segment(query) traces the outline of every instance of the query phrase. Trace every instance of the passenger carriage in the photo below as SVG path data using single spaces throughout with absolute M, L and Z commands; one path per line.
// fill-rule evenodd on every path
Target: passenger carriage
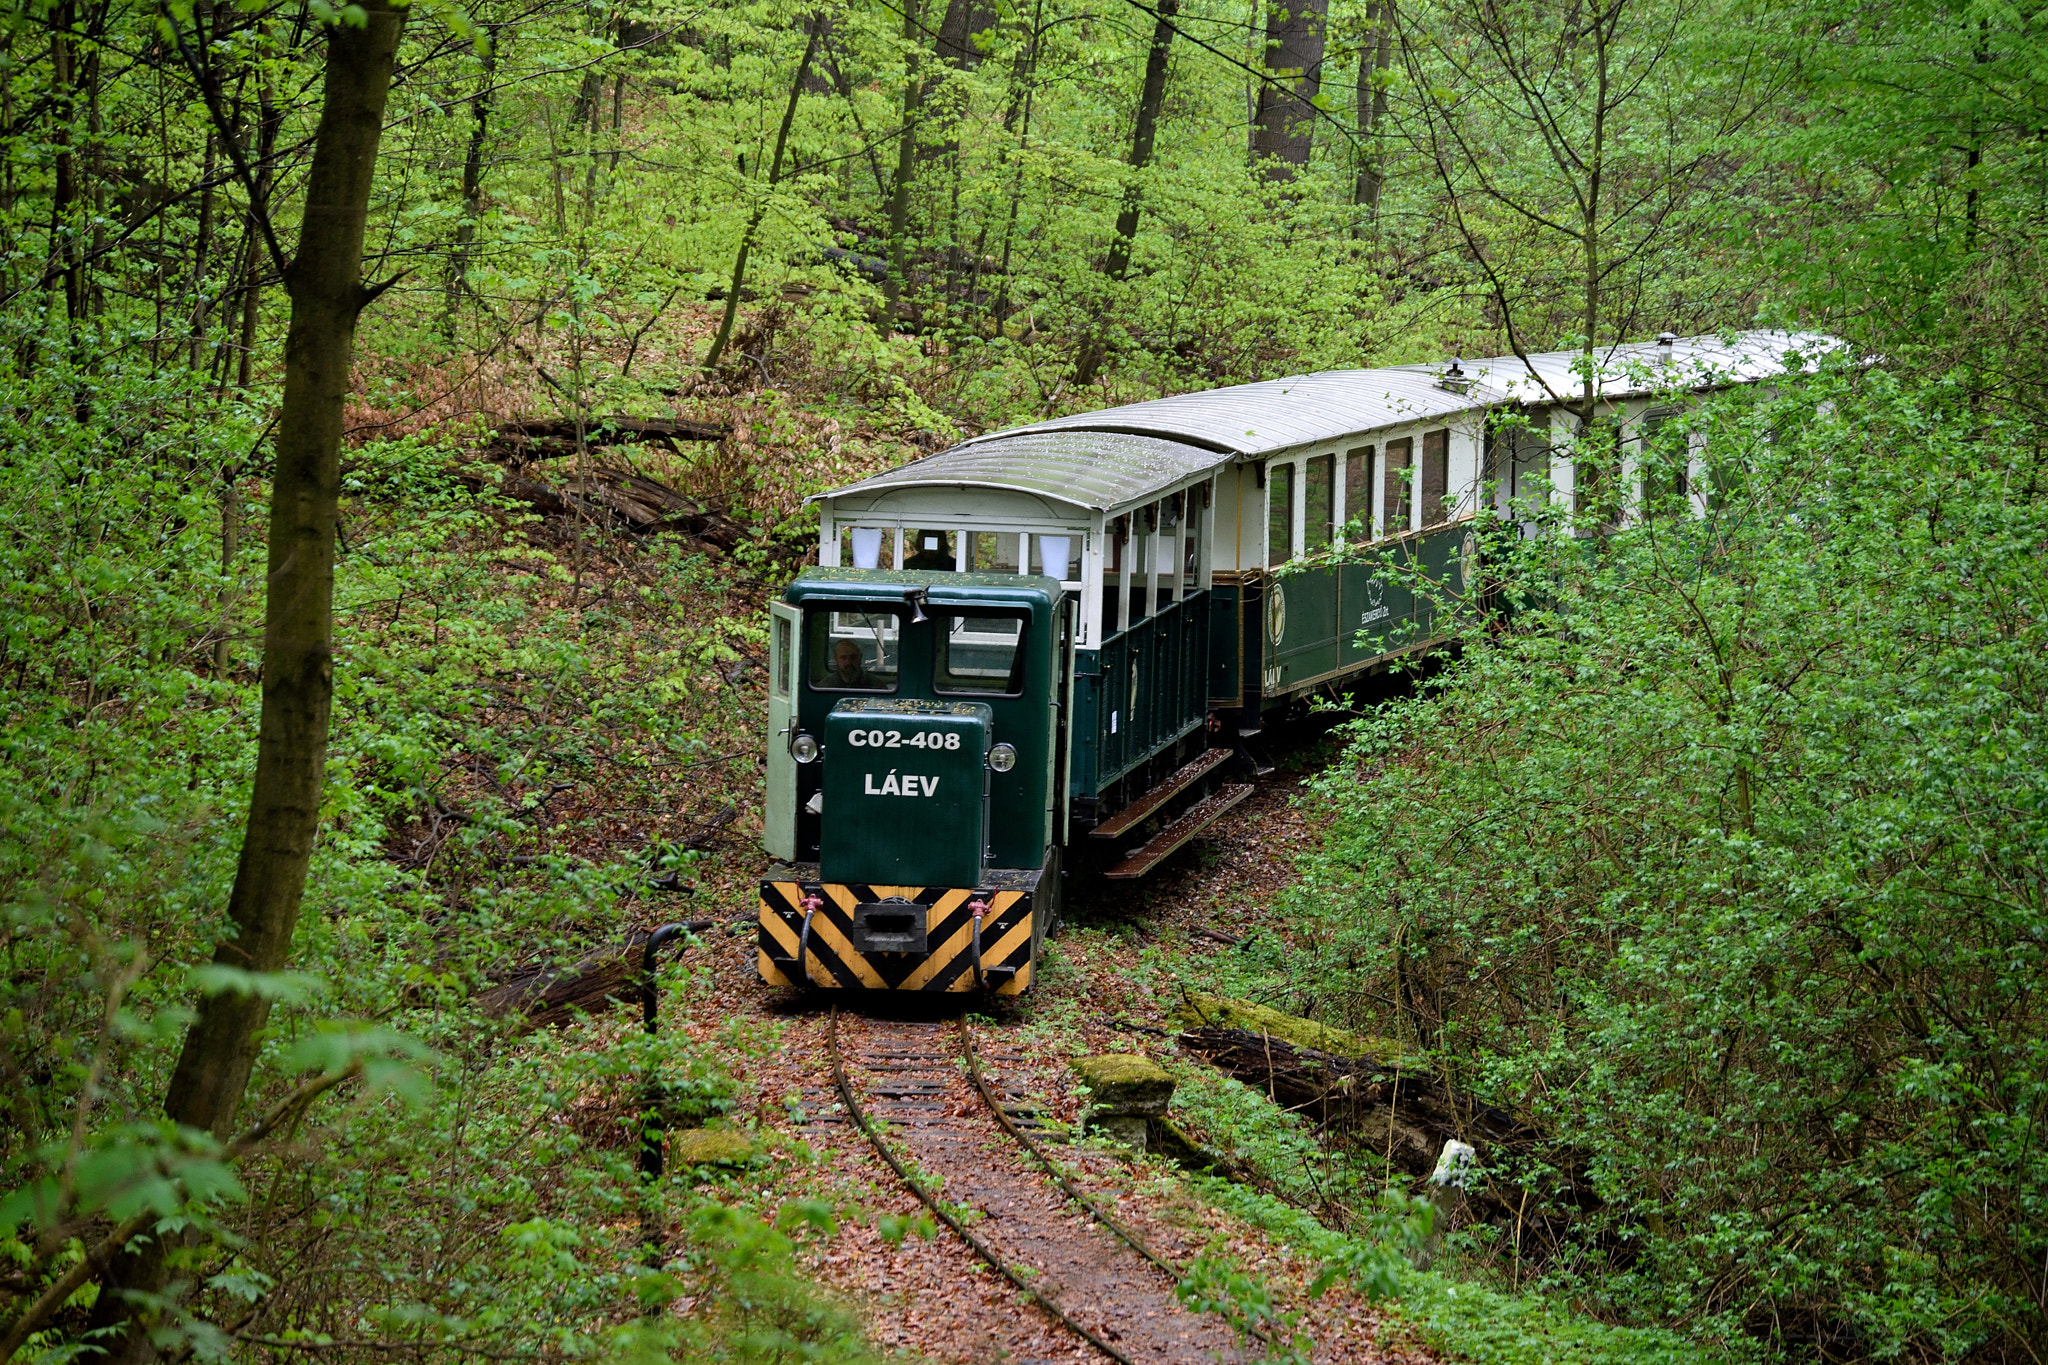
M 1238 747 L 1277 711 L 1439 642 L 1429 600 L 1382 567 L 1398 563 L 1460 594 L 1476 584 L 1480 528 L 1538 489 L 1569 504 L 1587 494 L 1570 454 L 1582 382 L 1576 351 L 1304 375 L 1080 414 L 991 434 L 822 496 L 819 562 L 772 604 L 766 843 L 776 862 L 762 878 L 758 970 L 770 984 L 1014 994 L 1026 989 L 1058 904 L 1062 868 L 1090 862 L 1111 879 L 1140 878 L 1249 795 Z M 1767 332 L 1659 341 L 1614 352 L 1599 375 L 1599 415 L 1619 436 L 1622 488 L 1636 484 L 1634 454 L 1648 428 L 1677 410 L 1672 395 L 1768 381 L 1839 343 L 1825 337 Z M 1277 572 L 1349 539 L 1357 553 Z M 1697 501 L 1701 480 L 1694 469 L 1674 492 Z

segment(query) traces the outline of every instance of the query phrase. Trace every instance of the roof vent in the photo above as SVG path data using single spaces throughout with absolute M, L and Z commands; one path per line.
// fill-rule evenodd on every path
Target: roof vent
M 1674 344 L 1677 338 L 1673 333 L 1667 331 L 1659 333 L 1655 343 L 1660 349 L 1662 359 L 1668 361 L 1672 359 Z
M 1463 372 L 1460 358 L 1454 358 L 1450 368 L 1437 380 L 1437 386 L 1447 391 L 1460 394 L 1466 393 L 1470 385 L 1469 377 Z

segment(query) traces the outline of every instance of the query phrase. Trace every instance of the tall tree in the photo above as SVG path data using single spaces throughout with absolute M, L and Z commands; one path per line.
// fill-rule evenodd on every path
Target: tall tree
M 1381 0 L 1370 8 L 1359 46 L 1355 101 L 1356 138 L 1353 204 L 1375 218 L 1385 178 L 1379 146 L 1379 134 L 1386 117 L 1389 97 L 1387 75 L 1391 65 L 1395 24 L 1394 0 Z
M 361 22 L 329 25 L 323 94 L 296 252 L 280 272 L 291 304 L 268 538 L 261 709 L 254 785 L 217 965 L 249 973 L 275 973 L 287 965 L 317 830 L 333 692 L 333 569 L 338 530 L 341 441 L 357 319 L 380 290 L 363 285 L 362 262 L 369 200 L 405 10 L 391 0 L 360 0 Z M 182 1127 L 227 1138 L 244 1097 L 269 1011 L 269 996 L 255 989 L 228 989 L 202 996 L 165 1095 L 165 1114 Z M 95 1326 L 116 1330 L 120 1340 L 108 1353 L 119 1363 L 153 1356 L 145 1317 L 167 1271 L 162 1237 L 133 1243 L 118 1260 L 94 1312 Z
M 1639 330 L 1664 331 L 1683 302 L 1676 284 L 1690 264 L 1683 228 L 1717 166 L 1714 143 L 1741 125 L 1755 108 L 1755 89 L 1677 77 L 1678 49 L 1702 0 L 1446 0 L 1425 23 L 1405 24 L 1400 46 L 1417 103 L 1411 131 L 1440 185 L 1443 210 L 1490 299 L 1511 350 L 1521 356 L 1559 335 L 1575 336 L 1584 358 L 1576 394 L 1552 394 L 1575 405 L 1584 429 L 1596 416 L 1596 374 L 1604 350 Z
M 442 330 L 451 344 L 456 340 L 462 294 L 467 286 L 467 273 L 478 222 L 482 214 L 482 189 L 491 110 L 494 99 L 499 45 L 498 34 L 490 32 L 483 52 L 477 92 L 470 100 L 471 124 L 465 152 L 461 185 L 462 210 L 448 264 Z
M 905 66 L 901 110 L 902 121 L 897 138 L 897 162 L 891 183 L 888 204 L 888 228 L 890 248 L 890 268 L 884 287 L 885 311 L 883 326 L 891 326 L 907 278 L 909 246 L 908 237 L 910 198 L 918 163 L 917 149 L 924 93 L 923 82 L 921 6 L 919 0 L 906 0 L 902 12 L 902 37 Z
M 1327 0 L 1268 0 L 1266 12 L 1265 65 L 1271 78 L 1259 83 L 1250 137 L 1250 155 L 1254 165 L 1271 180 L 1289 180 L 1309 161 L 1313 144 L 1313 130 L 1326 44 Z
M 737 250 L 720 323 L 702 366 L 709 371 L 717 366 L 731 337 L 745 280 L 749 256 L 772 194 L 781 177 L 787 146 L 801 97 L 806 87 L 811 67 L 825 32 L 825 16 L 819 13 L 806 21 L 807 41 L 791 84 L 776 138 L 770 167 L 763 192 L 750 213 Z
M 1130 173 L 1103 272 L 1114 286 L 1127 277 L 1142 204 L 1141 175 L 1153 155 L 1159 117 L 1163 106 L 1178 0 L 1158 0 L 1154 33 L 1150 45 L 1135 118 L 1128 162 Z M 1098 324 L 1084 344 L 1075 368 L 1074 383 L 1081 386 L 1092 382 L 1106 353 L 1106 328 Z

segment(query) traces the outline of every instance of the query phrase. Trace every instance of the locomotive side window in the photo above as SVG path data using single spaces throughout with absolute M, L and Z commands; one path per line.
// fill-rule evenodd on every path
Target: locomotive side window
M 819 610 L 808 615 L 806 665 L 810 687 L 815 691 L 842 692 L 895 693 L 900 675 L 900 624 L 896 612 L 859 609 Z
M 939 616 L 938 649 L 935 665 L 934 690 L 940 694 L 1020 695 L 1023 689 L 1024 656 L 1021 647 L 1025 622 L 1020 617 L 981 615 L 948 614 Z
M 880 527 L 846 527 L 841 530 L 841 563 L 861 569 L 895 568 L 895 537 L 893 531 Z

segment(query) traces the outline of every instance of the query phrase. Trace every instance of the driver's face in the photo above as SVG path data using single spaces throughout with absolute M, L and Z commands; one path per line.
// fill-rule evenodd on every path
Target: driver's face
M 834 649 L 834 660 L 836 669 L 843 675 L 852 675 L 861 669 L 861 655 L 857 646 L 843 642 Z

